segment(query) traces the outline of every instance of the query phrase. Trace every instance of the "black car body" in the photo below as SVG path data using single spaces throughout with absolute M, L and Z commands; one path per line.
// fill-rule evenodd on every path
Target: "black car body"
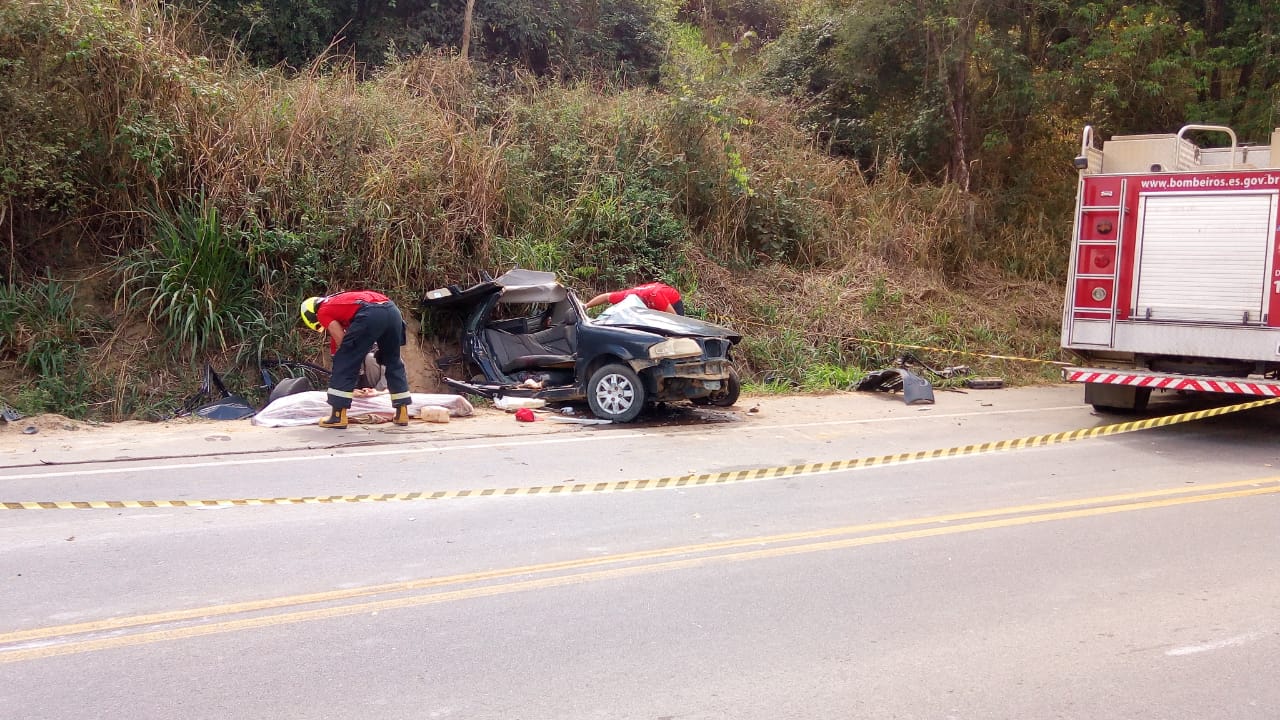
M 739 380 L 732 364 L 731 349 L 742 337 L 729 329 L 689 317 L 648 309 L 634 297 L 612 306 L 595 319 L 589 318 L 581 302 L 550 273 L 518 269 L 466 289 L 456 286 L 430 291 L 423 300 L 424 311 L 457 310 L 461 316 L 462 362 L 478 372 L 468 380 L 445 378 L 454 389 L 486 397 L 532 397 L 554 402 L 587 401 L 596 417 L 621 422 L 633 421 L 649 403 L 688 400 L 701 404 L 732 405 L 739 396 Z

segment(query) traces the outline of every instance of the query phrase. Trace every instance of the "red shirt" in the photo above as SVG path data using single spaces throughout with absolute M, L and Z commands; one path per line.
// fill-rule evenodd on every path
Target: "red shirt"
M 634 295 L 640 298 L 646 306 L 652 309 L 663 311 L 672 312 L 674 303 L 681 300 L 681 294 L 675 288 L 659 282 L 654 282 L 641 285 L 625 290 L 613 292 L 608 295 L 608 300 L 612 305 L 621 302 L 627 295 Z
M 321 326 L 327 330 L 331 322 L 337 321 L 344 330 L 349 327 L 354 316 L 360 308 L 360 302 L 375 303 L 389 302 L 389 298 L 381 293 L 370 291 L 348 291 L 325 297 L 317 310 L 317 318 Z M 337 344 L 330 337 L 331 354 L 337 353 Z

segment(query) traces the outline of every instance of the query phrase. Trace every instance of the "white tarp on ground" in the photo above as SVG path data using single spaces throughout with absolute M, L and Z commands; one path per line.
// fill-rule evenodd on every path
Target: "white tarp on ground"
M 329 416 L 331 411 L 326 399 L 327 393 L 323 391 L 308 391 L 280 397 L 252 417 L 252 424 L 267 427 L 286 427 L 312 425 Z M 451 394 L 425 394 L 413 393 L 411 397 L 410 414 L 416 419 L 422 407 L 433 406 L 445 408 L 451 417 L 470 416 L 473 412 L 473 407 L 463 396 Z M 347 414 L 353 419 L 362 416 L 375 416 L 389 420 L 395 415 L 389 394 L 382 393 L 371 397 L 355 397 Z

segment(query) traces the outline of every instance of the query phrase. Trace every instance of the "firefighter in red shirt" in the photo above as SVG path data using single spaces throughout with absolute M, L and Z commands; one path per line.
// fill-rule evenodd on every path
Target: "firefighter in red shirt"
M 411 400 L 406 371 L 399 350 L 406 342 L 406 328 L 400 311 L 385 295 L 372 291 L 349 291 L 323 297 L 310 297 L 301 304 L 301 315 L 304 323 L 312 330 L 328 333 L 333 367 L 326 399 L 333 409 L 330 417 L 319 422 L 320 427 L 344 429 L 348 426 L 347 413 L 351 405 L 360 370 L 371 347 L 377 342 L 378 362 L 386 368 L 385 375 L 395 413 L 393 423 L 402 426 L 408 425 Z
M 680 292 L 674 288 L 661 282 L 652 282 L 623 290 L 600 294 L 594 297 L 584 306 L 588 309 L 599 305 L 620 303 L 627 295 L 634 295 L 640 298 L 648 308 L 680 315 L 684 315 L 684 308 Z

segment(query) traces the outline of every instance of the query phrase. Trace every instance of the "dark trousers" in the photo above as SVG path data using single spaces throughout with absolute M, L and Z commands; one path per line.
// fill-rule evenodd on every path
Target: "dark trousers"
M 393 406 L 411 405 L 411 399 L 406 372 L 401 356 L 401 348 L 406 342 L 405 324 L 398 308 L 391 302 L 376 304 L 362 303 L 345 332 L 341 343 L 332 360 L 332 370 L 327 397 L 328 403 L 335 409 L 350 408 L 354 391 L 357 385 L 360 370 L 373 343 L 378 343 L 377 359 L 385 368 L 385 375 Z

